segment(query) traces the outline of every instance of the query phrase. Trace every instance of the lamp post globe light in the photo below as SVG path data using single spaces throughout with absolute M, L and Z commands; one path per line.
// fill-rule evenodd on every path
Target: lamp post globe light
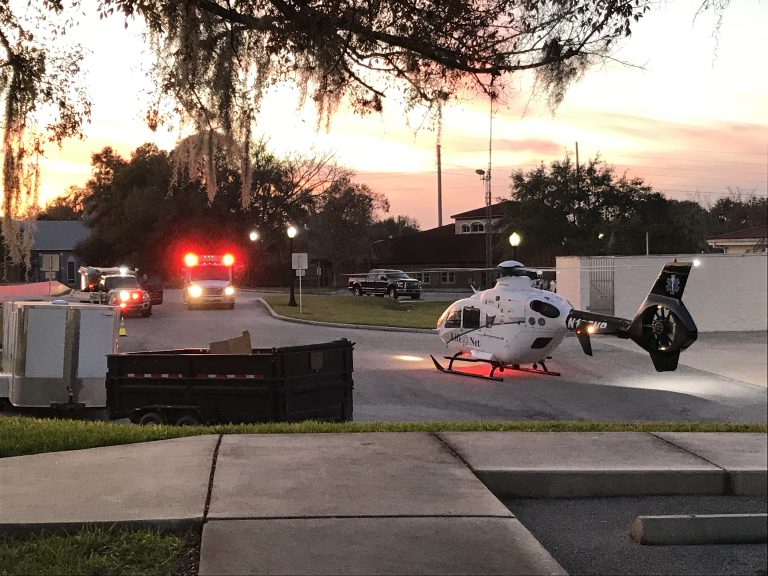
M 295 297 L 294 284 L 294 273 L 292 265 L 293 245 L 293 238 L 297 235 L 298 229 L 291 225 L 286 232 L 289 238 L 289 258 L 290 280 L 290 296 L 288 305 L 296 308 L 297 304 Z
M 254 230 L 249 233 L 249 239 L 253 242 L 257 241 L 259 238 L 259 236 L 258 232 Z
M 521 236 L 516 232 L 514 232 L 510 235 L 509 240 L 510 244 L 513 248 L 513 256 L 514 260 L 517 260 L 517 249 L 521 241 Z

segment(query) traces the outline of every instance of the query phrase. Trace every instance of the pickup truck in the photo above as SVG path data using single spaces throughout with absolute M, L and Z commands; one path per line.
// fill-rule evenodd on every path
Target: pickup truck
M 139 314 L 143 317 L 149 317 L 152 312 L 152 306 L 150 294 L 140 286 L 138 279 L 134 276 L 117 274 L 101 276 L 95 291 L 90 293 L 90 302 L 93 303 L 119 306 L 123 316 L 130 314 Z
M 420 281 L 410 277 L 405 271 L 389 269 L 372 269 L 364 276 L 350 277 L 348 290 L 355 295 L 372 294 L 376 296 L 385 296 L 396 299 L 400 296 L 409 296 L 412 300 L 420 299 L 422 286 Z

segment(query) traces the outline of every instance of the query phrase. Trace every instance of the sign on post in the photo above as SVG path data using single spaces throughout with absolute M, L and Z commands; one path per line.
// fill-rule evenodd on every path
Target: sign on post
M 41 271 L 46 272 L 56 272 L 60 269 L 59 260 L 59 254 L 42 254 L 42 260 Z
M 300 314 L 303 314 L 302 305 L 302 286 L 301 279 L 305 274 L 308 267 L 308 253 L 292 253 L 292 268 L 296 270 L 296 274 L 299 278 L 299 302 Z
M 306 270 L 308 267 L 308 253 L 292 253 L 292 268 L 295 270 Z

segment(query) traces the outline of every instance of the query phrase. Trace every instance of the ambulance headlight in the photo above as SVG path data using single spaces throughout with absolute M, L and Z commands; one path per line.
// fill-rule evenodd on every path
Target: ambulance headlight
M 227 296 L 233 296 L 235 292 L 235 291 L 234 287 L 230 286 L 226 286 L 224 290 L 224 294 Z
M 126 302 L 130 300 L 130 292 L 128 291 L 124 291 L 124 290 L 119 292 L 119 296 L 121 301 Z
M 196 285 L 190 285 L 188 289 L 188 293 L 190 297 L 197 298 L 201 296 L 202 294 L 202 289 L 200 286 Z

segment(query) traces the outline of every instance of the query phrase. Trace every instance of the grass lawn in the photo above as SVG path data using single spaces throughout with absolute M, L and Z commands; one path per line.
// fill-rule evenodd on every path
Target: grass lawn
M 127 574 L 142 576 L 177 576 L 197 573 L 197 537 L 183 538 L 149 529 L 132 531 L 118 528 L 88 528 L 68 534 L 45 534 L 19 539 L 0 539 L 0 576 L 20 575 L 80 575 L 119 576 Z
M 450 303 L 445 301 L 413 301 L 406 299 L 394 300 L 372 296 L 355 297 L 341 296 L 310 295 L 304 294 L 302 298 L 302 314 L 298 313 L 300 308 L 288 306 L 288 295 L 275 295 L 264 298 L 279 315 L 315 321 L 397 327 L 434 329 L 439 317 Z M 296 297 L 298 304 L 298 293 Z
M 143 442 L 206 434 L 339 433 L 383 432 L 496 431 L 567 431 L 572 432 L 625 431 L 746 432 L 767 432 L 768 428 L 765 424 L 694 423 L 649 422 L 629 423 L 582 421 L 526 421 L 510 422 L 450 421 L 409 423 L 363 422 L 336 423 L 312 421 L 292 423 L 268 423 L 258 424 L 179 426 L 165 425 L 147 426 L 127 425 L 106 421 L 89 421 L 35 418 L 23 416 L 0 417 L 0 458 L 58 451 L 63 451 Z

